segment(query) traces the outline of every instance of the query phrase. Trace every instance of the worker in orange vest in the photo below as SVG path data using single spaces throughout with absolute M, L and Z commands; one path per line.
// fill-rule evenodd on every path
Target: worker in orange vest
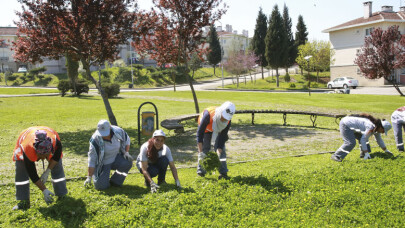
M 15 182 L 16 188 L 16 198 L 19 202 L 12 210 L 20 209 L 25 210 L 30 207 L 30 198 L 29 178 L 42 192 L 46 203 L 49 204 L 53 202 L 53 193 L 44 186 L 48 179 L 49 174 L 51 172 L 53 188 L 57 197 L 62 197 L 67 194 L 66 181 L 62 163 L 62 145 L 58 133 L 49 127 L 41 126 L 35 126 L 24 130 L 20 134 L 14 149 L 13 158 L 16 168 Z M 36 169 L 35 162 L 42 160 L 44 169 L 45 169 L 44 162 L 45 158 L 48 162 L 48 166 L 41 176 L 39 177 Z
M 213 144 L 214 150 L 218 154 L 221 164 L 219 171 L 220 175 L 219 175 L 218 179 L 227 179 L 229 178 L 227 174 L 228 171 L 226 162 L 226 158 L 225 143 L 228 139 L 228 132 L 231 125 L 231 121 L 232 117 L 235 112 L 235 105 L 228 101 L 217 107 L 210 107 L 204 110 L 200 115 L 198 121 L 197 137 L 198 155 L 198 162 L 197 175 L 204 177 L 206 172 L 200 164 L 200 163 L 206 156 L 206 152 L 207 154 L 210 150 Z

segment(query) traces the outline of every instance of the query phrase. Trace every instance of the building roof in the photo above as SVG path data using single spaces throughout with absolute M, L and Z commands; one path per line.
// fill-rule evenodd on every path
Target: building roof
M 17 27 L 0 27 L 0 36 L 16 36 L 17 32 L 18 28 L 17 30 Z
M 363 17 L 358 18 L 344 23 L 324 30 L 321 32 L 327 33 L 340 30 L 349 28 L 356 27 L 368 24 L 373 24 L 383 22 L 405 22 L 405 12 L 399 11 L 401 12 L 376 12 L 372 14 L 372 16 L 366 19 Z

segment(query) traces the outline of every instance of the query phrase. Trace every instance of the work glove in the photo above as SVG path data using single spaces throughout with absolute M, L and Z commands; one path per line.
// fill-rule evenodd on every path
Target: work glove
M 200 152 L 198 154 L 198 163 L 202 162 L 206 157 L 208 155 L 204 154 L 206 153 Z
M 364 160 L 371 159 L 371 157 L 369 153 L 367 151 L 364 156 Z
M 53 193 L 47 189 L 46 189 L 41 193 L 43 193 L 45 202 L 48 204 L 52 203 L 53 201 L 53 197 L 51 196 L 54 196 L 54 193 Z
M 88 187 L 92 185 L 92 177 L 91 176 L 87 176 L 87 178 L 84 183 L 84 187 Z
M 131 162 L 134 160 L 133 157 L 128 153 L 130 152 L 125 152 L 125 154 L 123 155 L 125 159 Z
M 391 152 L 387 149 L 386 148 L 385 152 L 387 155 L 392 156 L 393 156 L 393 153 Z
M 47 168 L 41 176 L 40 178 L 42 183 L 45 185 L 46 181 L 47 182 L 49 174 L 51 170 L 48 168 Z
M 151 193 L 157 193 L 157 191 L 159 187 L 156 183 L 152 180 L 150 184 L 151 189 Z
M 177 187 L 180 188 L 182 188 L 182 185 L 181 187 L 180 182 L 178 178 L 175 182 Z

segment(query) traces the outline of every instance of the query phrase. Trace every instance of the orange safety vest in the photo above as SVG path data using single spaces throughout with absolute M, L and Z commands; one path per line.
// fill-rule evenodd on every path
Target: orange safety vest
M 209 112 L 210 118 L 210 122 L 207 126 L 205 130 L 205 132 L 213 132 L 213 128 L 212 128 L 214 116 L 215 114 L 215 109 L 218 107 L 210 107 L 206 109 L 205 109 L 199 116 L 198 121 L 198 125 L 200 125 L 201 120 L 203 117 L 205 110 L 207 110 Z M 229 124 L 229 121 L 228 122 Z
M 34 162 L 38 160 L 37 154 L 36 154 L 34 146 L 35 138 L 35 132 L 38 130 L 43 130 L 47 132 L 47 137 L 50 137 L 52 142 L 53 147 L 53 151 L 49 156 L 47 159 L 48 161 L 51 159 L 56 148 L 56 139 L 60 140 L 58 133 L 52 129 L 48 127 L 44 126 L 36 126 L 23 130 L 20 134 L 15 147 L 14 150 L 13 157 L 13 161 L 17 161 L 17 160 L 21 161 L 24 160 L 23 153 L 27 156 L 30 161 Z M 61 153 L 61 157 L 62 159 L 62 155 Z

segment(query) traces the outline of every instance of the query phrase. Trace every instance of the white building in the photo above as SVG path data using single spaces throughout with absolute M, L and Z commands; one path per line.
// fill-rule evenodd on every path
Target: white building
M 247 30 L 243 30 L 243 34 L 237 34 L 236 30 L 232 31 L 232 26 L 230 25 L 226 25 L 226 31 L 223 31 L 221 26 L 218 26 L 217 29 L 218 36 L 220 43 L 221 47 L 223 48 L 224 52 L 223 60 L 225 61 L 228 57 L 230 52 L 235 51 L 244 51 L 244 52 L 248 50 L 250 44 L 251 38 L 248 37 L 248 32 Z
M 398 25 L 401 34 L 405 34 L 405 7 L 400 7 L 399 11 L 395 12 L 392 6 L 382 6 L 381 11 L 373 13 L 372 10 L 372 1 L 364 2 L 364 13 L 363 17 L 358 18 L 333 27 L 325 30 L 323 32 L 328 33 L 332 48 L 335 50 L 334 63 L 330 65 L 331 79 L 343 76 L 349 76 L 358 79 L 361 86 L 377 86 L 387 84 L 387 83 L 383 78 L 376 80 L 371 80 L 366 78 L 362 75 L 358 66 L 354 62 L 357 54 L 361 49 L 364 44 L 364 39 L 376 28 L 380 27 L 384 30 L 393 25 Z M 398 83 L 405 84 L 405 69 L 400 70 L 396 70 L 392 73 Z

